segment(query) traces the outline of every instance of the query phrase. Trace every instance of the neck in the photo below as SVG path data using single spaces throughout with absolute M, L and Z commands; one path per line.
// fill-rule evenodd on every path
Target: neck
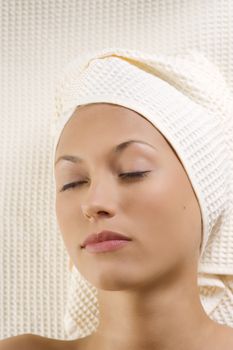
M 97 348 L 103 350 L 140 350 L 144 349 L 157 350 L 175 350 L 173 349 L 186 350 L 201 349 L 215 329 L 216 323 L 209 318 L 203 308 L 200 300 L 198 287 L 195 273 L 191 274 L 189 270 L 188 277 L 175 275 L 169 278 L 165 277 L 163 281 L 157 281 L 156 285 L 141 289 L 114 291 L 99 290 L 99 325 L 96 332 L 91 335 L 89 339 L 89 346 L 87 350 Z

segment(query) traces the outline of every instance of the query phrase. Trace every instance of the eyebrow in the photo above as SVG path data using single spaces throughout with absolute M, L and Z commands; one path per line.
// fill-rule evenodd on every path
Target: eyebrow
M 124 150 L 130 145 L 134 143 L 139 143 L 147 145 L 156 150 L 158 149 L 154 146 L 144 141 L 140 140 L 128 140 L 117 145 L 113 148 L 111 152 L 116 153 L 114 154 L 119 154 Z M 55 163 L 55 167 L 59 161 L 64 160 L 66 160 L 75 163 L 83 162 L 84 160 L 81 158 L 77 156 L 71 155 L 63 155 L 59 157 L 58 157 Z

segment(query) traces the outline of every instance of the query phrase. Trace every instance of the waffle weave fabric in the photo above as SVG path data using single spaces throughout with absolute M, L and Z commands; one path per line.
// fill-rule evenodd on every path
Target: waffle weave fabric
M 160 131 L 173 147 L 184 167 L 198 199 L 202 215 L 203 230 L 201 251 L 198 268 L 198 282 L 201 300 L 208 315 L 218 322 L 233 326 L 233 99 L 230 90 L 217 67 L 202 54 L 196 50 L 188 50 L 181 54 L 168 55 L 156 53 L 154 54 L 116 47 L 112 47 L 79 57 L 68 64 L 57 81 L 55 101 L 55 117 L 52 131 L 54 140 L 53 161 L 55 157 L 55 152 L 62 130 L 78 105 L 103 102 L 118 104 L 134 110 L 144 116 Z M 73 267 L 71 272 L 69 298 L 64 322 L 67 335 L 75 337 L 83 337 L 92 332 L 98 324 L 97 290 Z

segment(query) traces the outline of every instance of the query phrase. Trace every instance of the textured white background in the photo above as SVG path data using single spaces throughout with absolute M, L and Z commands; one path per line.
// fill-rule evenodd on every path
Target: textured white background
M 150 52 L 176 53 L 192 47 L 201 51 L 219 67 L 233 92 L 233 0 L 90 0 L 0 0 L 0 114 L 1 118 L 0 141 L 0 339 L 24 333 L 32 333 L 54 338 L 65 339 L 63 321 L 68 290 L 68 257 L 57 225 L 54 206 L 55 202 L 54 184 L 52 176 L 52 145 L 50 137 L 50 128 L 54 110 L 54 79 L 65 64 L 81 53 L 110 46 L 117 46 L 140 49 Z

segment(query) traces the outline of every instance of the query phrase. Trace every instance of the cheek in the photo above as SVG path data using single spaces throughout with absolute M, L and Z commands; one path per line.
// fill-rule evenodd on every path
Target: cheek
M 61 199 L 57 197 L 56 200 L 56 215 L 59 226 L 62 232 L 65 226 L 66 228 L 66 222 L 68 222 L 68 218 L 70 209 L 69 203 L 66 203 L 66 205 L 64 205 L 64 200 Z
M 77 221 L 80 222 L 80 218 L 79 216 L 81 212 L 80 211 L 80 202 L 76 195 L 74 194 L 69 194 L 68 192 L 60 195 L 61 196 L 57 195 L 56 200 L 56 213 L 57 219 L 59 223 L 59 226 L 64 228 L 67 232 L 67 230 L 72 224 L 73 221 L 77 223 Z
M 135 232 L 137 232 L 137 238 L 140 242 L 146 251 L 151 250 L 152 254 L 156 252 L 164 257 L 176 253 L 182 252 L 187 240 L 187 204 L 190 193 L 189 185 L 185 178 L 180 177 L 180 174 L 173 171 L 172 177 L 168 173 L 162 172 L 153 177 L 143 186 L 137 192 L 137 198 L 134 198 L 133 205 L 130 206 L 132 211 L 131 217 L 136 216 L 135 224 L 136 222 Z
M 77 207 L 75 207 L 72 203 L 71 199 L 67 200 L 65 200 L 65 196 L 64 194 L 63 198 L 56 198 L 56 214 L 57 220 L 62 236 L 64 243 L 67 248 L 69 252 L 72 246 L 73 246 L 75 241 L 77 241 L 77 222 L 75 227 L 75 223 L 77 221 L 73 219 L 78 217 L 77 216 Z

